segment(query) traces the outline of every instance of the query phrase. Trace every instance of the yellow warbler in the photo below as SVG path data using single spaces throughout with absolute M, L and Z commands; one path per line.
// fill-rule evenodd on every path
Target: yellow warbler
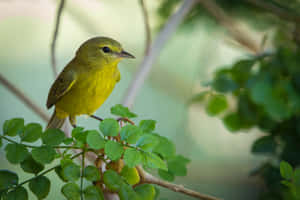
M 59 75 L 53 84 L 49 92 L 47 103 L 47 107 L 48 109 L 55 105 L 55 110 L 46 128 L 60 128 L 68 117 L 72 125 L 76 126 L 76 116 L 84 114 L 91 115 L 97 110 L 108 97 L 112 91 L 115 85 L 120 79 L 120 73 L 116 65 L 124 58 L 135 58 L 133 56 L 124 50 L 118 42 L 110 38 L 104 37 L 95 37 L 83 43 L 77 51 L 75 56 Z

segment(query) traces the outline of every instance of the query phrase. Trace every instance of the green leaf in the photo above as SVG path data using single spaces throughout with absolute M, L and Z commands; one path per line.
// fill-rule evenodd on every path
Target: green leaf
M 294 173 L 294 177 L 293 177 L 295 185 L 298 187 L 300 187 L 300 168 L 296 168 L 298 169 L 295 169 Z
M 137 150 L 133 148 L 127 148 L 125 151 L 123 160 L 124 160 L 125 163 L 128 167 L 132 168 L 141 163 L 142 161 L 142 157 L 141 153 Z
M 68 138 L 68 137 L 64 139 L 63 142 L 65 145 L 69 145 L 73 143 L 74 142 L 73 138 Z
M 149 133 L 155 130 L 156 122 L 155 120 L 141 120 L 139 124 L 140 129 L 141 128 L 143 132 L 147 132 Z
M 0 170 L 0 190 L 4 190 L 10 187 L 18 184 L 18 181 L 19 179 L 17 174 L 11 171 L 7 170 Z
M 23 131 L 24 127 L 24 119 L 20 118 L 13 118 L 15 119 L 7 120 L 5 121 L 3 127 L 3 134 L 6 135 L 11 136 L 15 136 L 19 134 Z
M 283 178 L 290 180 L 293 178 L 293 170 L 292 166 L 288 163 L 284 161 L 281 161 L 280 164 L 280 173 Z
M 51 185 L 50 181 L 47 177 L 43 176 L 37 176 L 37 177 L 30 181 L 29 183 L 29 187 L 31 191 L 35 194 L 38 199 L 43 199 L 47 197 L 49 193 L 50 189 L 50 185 Z
M 235 132 L 241 129 L 241 124 L 239 115 L 236 113 L 229 113 L 231 114 L 227 114 L 223 119 L 223 122 L 225 126 L 229 131 L 234 132 Z
M 111 109 L 111 113 L 115 115 L 122 116 L 120 117 L 134 118 L 138 116 L 134 113 L 130 112 L 128 108 L 123 106 L 124 105 L 118 104 L 114 106 Z
M 70 183 L 68 183 L 63 186 L 61 190 L 62 194 L 69 200 L 80 200 L 80 189 L 78 185 L 72 182 Z
M 274 154 L 276 150 L 276 146 L 277 146 L 274 138 L 270 136 L 264 136 L 258 139 L 253 143 L 251 151 L 256 154 Z
M 206 98 L 208 95 L 209 94 L 212 92 L 208 91 L 202 91 L 204 92 L 200 92 L 200 93 L 195 95 L 189 100 L 188 104 L 199 103 L 203 102 Z
M 0 140 L 0 149 L 3 145 L 3 142 L 1 137 Z
M 187 174 L 187 170 L 186 166 L 190 161 L 182 156 L 180 155 L 178 155 L 172 158 L 167 161 L 168 165 L 168 168 L 169 172 L 170 172 L 176 176 L 186 176 Z
M 139 196 L 138 195 L 132 188 L 132 187 L 126 184 L 123 184 L 121 188 L 120 189 L 119 194 L 118 192 L 120 200 L 140 200 Z
M 152 134 L 145 134 L 141 136 L 136 144 L 137 147 L 139 147 L 145 151 L 148 151 L 149 152 L 153 150 L 159 142 L 159 141 L 156 135 Z
M 258 80 L 254 83 L 250 89 L 250 96 L 253 101 L 258 104 L 263 104 L 267 103 L 268 100 L 271 95 L 272 97 L 272 85 L 268 79 L 261 79 L 263 80 Z
M 64 178 L 65 179 L 69 181 L 77 181 L 80 177 L 80 166 L 76 165 L 78 164 L 72 163 L 69 163 L 65 164 L 62 168 L 62 175 Z
M 43 133 L 42 138 L 42 140 L 44 144 L 48 145 L 53 146 L 61 144 L 64 140 L 65 139 L 65 135 L 64 132 L 59 129 L 48 129 Z
M 71 132 L 72 137 L 76 139 L 77 140 L 81 137 L 84 131 L 84 128 L 82 127 L 77 127 L 72 129 L 72 134 Z
M 61 166 L 57 166 L 56 168 L 55 166 L 55 171 L 58 177 L 64 182 L 68 182 L 69 181 L 65 179 L 62 174 L 62 167 Z
M 11 143 L 9 145 L 8 143 L 5 149 L 6 153 L 6 157 L 9 162 L 13 164 L 17 164 L 25 160 L 29 155 L 29 153 L 25 146 L 21 144 Z
M 100 180 L 101 176 L 99 170 L 99 169 L 94 166 L 90 165 L 90 166 L 85 167 L 84 172 L 84 176 L 87 180 L 92 181 L 96 181 Z
M 20 163 L 20 167 L 24 170 L 24 172 L 30 173 L 37 174 L 44 169 L 44 166 L 41 164 L 37 162 L 33 159 L 31 155 L 29 156 L 25 159 L 25 160 Z
M 120 159 L 124 152 L 123 146 L 120 144 L 114 141 L 109 140 L 105 145 L 105 153 L 108 157 L 110 159 L 114 161 L 115 160 L 116 160 Z
M 154 168 L 159 168 L 165 170 L 167 170 L 167 168 L 166 164 L 160 157 L 153 153 L 143 153 L 143 164 L 147 167 L 152 168 L 156 169 Z
M 154 152 L 159 154 L 164 158 L 166 159 L 167 158 L 171 157 L 175 155 L 175 145 L 168 139 L 164 137 L 160 136 L 157 138 L 159 138 L 159 142 L 155 147 L 153 150 Z
M 135 185 L 140 182 L 140 177 L 138 172 L 136 168 L 129 168 L 129 167 L 125 165 L 122 169 L 122 170 L 120 174 L 126 181 L 127 183 L 131 185 Z
M 97 187 L 93 185 L 90 185 L 92 186 L 87 186 L 89 187 L 85 188 L 84 193 L 85 200 L 104 200 L 104 197 L 102 191 Z
M 170 182 L 174 181 L 175 177 L 174 174 L 168 171 L 160 169 L 158 169 L 158 175 L 163 179 Z
M 138 141 L 139 137 L 143 134 L 142 130 L 139 127 L 129 124 L 123 127 L 122 128 L 120 132 L 121 140 L 124 141 L 125 141 L 130 144 L 134 144 Z
M 293 184 L 289 181 L 285 180 L 281 180 L 283 181 L 280 181 L 280 183 L 288 187 L 293 187 Z
M 104 172 L 103 176 L 103 180 L 105 184 L 110 190 L 115 191 L 115 192 L 120 190 L 121 187 L 124 183 L 120 175 L 116 172 L 112 170 L 108 170 Z
M 229 92 L 236 91 L 234 90 L 238 89 L 238 84 L 234 81 L 232 76 L 229 70 L 225 69 L 221 69 L 221 70 L 217 72 L 212 84 L 213 87 L 216 91 L 224 93 Z
M 149 184 L 141 184 L 134 188 L 134 189 L 139 196 L 142 200 L 154 200 L 154 199 L 156 195 L 155 187 L 153 185 Z
M 105 119 L 100 123 L 99 128 L 102 133 L 106 136 L 117 136 L 119 131 L 119 126 L 118 122 L 114 119 L 110 118 L 106 118 L 108 119 Z
M 22 141 L 27 142 L 34 142 L 36 141 L 41 137 L 42 133 L 42 126 L 40 124 L 36 123 L 30 123 L 26 125 L 23 132 L 20 135 Z
M 206 111 L 209 115 L 214 116 L 218 115 L 219 114 L 225 110 L 228 106 L 226 98 L 224 95 L 213 95 L 210 100 L 206 107 Z
M 28 200 L 28 195 L 27 190 L 23 187 L 20 186 L 15 189 L 9 192 L 5 195 L 3 196 L 3 200 Z
M 56 154 L 55 150 L 52 147 L 48 146 L 43 146 L 35 148 L 34 148 L 31 153 L 32 153 L 32 158 L 39 163 L 43 164 L 47 164 L 51 163 L 54 159 Z
M 93 149 L 100 150 L 98 149 L 103 149 L 105 145 L 105 141 L 98 131 L 94 130 L 90 130 L 92 131 L 88 131 L 87 136 L 87 144 Z

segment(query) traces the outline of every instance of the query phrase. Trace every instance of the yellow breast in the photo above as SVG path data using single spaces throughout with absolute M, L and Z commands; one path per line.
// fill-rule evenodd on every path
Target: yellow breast
M 92 115 L 103 103 L 108 97 L 114 88 L 115 84 L 120 78 L 120 73 L 116 66 L 112 67 L 107 67 L 103 69 L 84 72 L 79 74 L 75 84 L 72 87 L 68 93 L 62 97 L 60 101 L 56 105 L 56 109 L 60 110 L 64 112 L 70 116 L 74 116 L 84 114 Z

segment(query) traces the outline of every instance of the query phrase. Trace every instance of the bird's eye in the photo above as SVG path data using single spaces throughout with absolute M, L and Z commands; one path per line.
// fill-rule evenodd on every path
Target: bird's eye
M 103 52 L 106 53 L 111 52 L 111 49 L 108 47 L 106 46 L 102 48 Z

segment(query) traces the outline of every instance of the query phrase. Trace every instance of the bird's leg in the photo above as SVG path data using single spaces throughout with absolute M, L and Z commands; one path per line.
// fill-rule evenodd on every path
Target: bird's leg
M 76 125 L 76 117 L 74 116 L 69 116 L 69 120 L 71 124 L 73 127 L 74 128 L 78 127 Z
M 103 121 L 103 119 L 95 115 L 90 115 L 90 117 L 95 119 L 99 121 Z

